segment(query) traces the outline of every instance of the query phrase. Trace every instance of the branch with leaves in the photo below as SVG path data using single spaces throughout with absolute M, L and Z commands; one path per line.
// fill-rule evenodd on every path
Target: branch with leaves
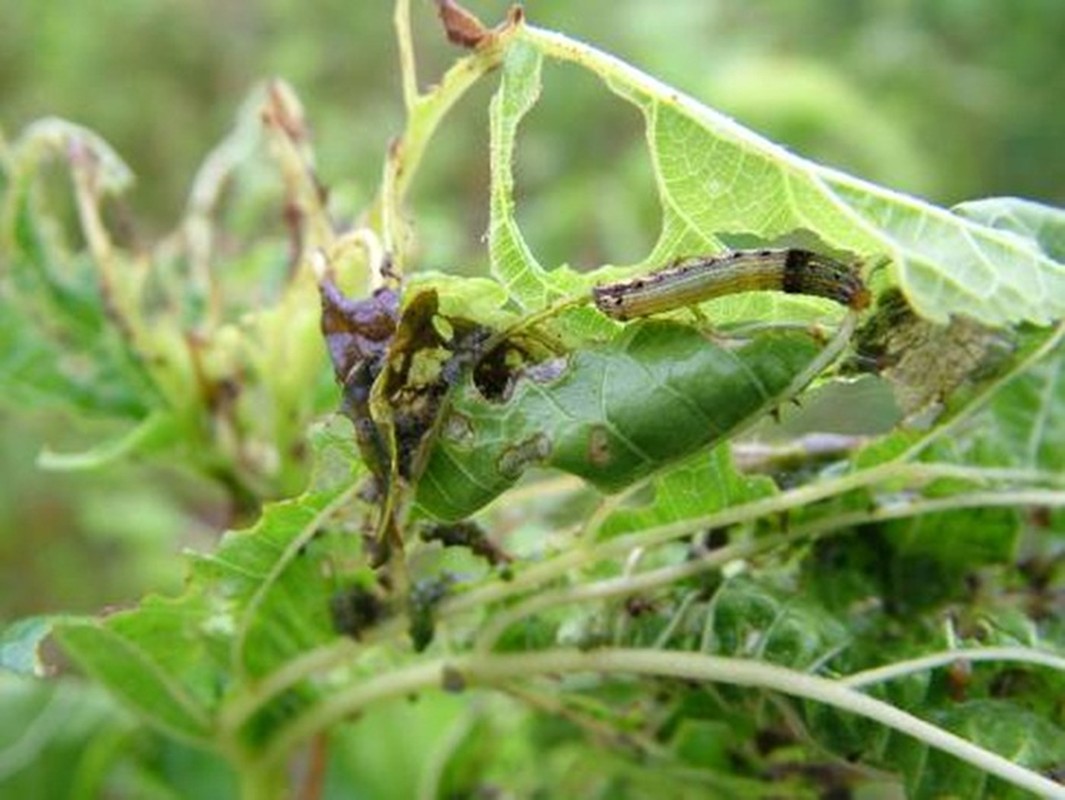
M 213 552 L 192 553 L 186 592 L 109 615 L 15 624 L 0 643 L 7 670 L 41 671 L 37 645 L 52 633 L 75 663 L 165 737 L 220 755 L 234 768 L 246 797 L 282 796 L 295 756 L 332 738 L 334 754 L 372 732 L 383 701 L 419 694 L 431 714 L 447 715 L 455 732 L 421 780 L 423 793 L 471 791 L 503 773 L 518 794 L 572 784 L 563 749 L 588 764 L 580 789 L 611 778 L 764 795 L 889 780 L 917 797 L 973 788 L 994 797 L 1012 788 L 1062 797 L 1063 709 L 1046 701 L 1065 689 L 1059 559 L 1065 521 L 1064 436 L 1065 212 L 1014 199 L 981 200 L 948 211 L 803 159 L 607 53 L 528 23 L 518 10 L 492 29 L 452 2 L 437 3 L 450 40 L 470 49 L 430 90 L 419 88 L 407 1 L 395 5 L 406 125 L 387 151 L 378 196 L 350 227 L 333 222 L 295 94 L 278 82 L 259 92 L 198 175 L 184 223 L 145 259 L 110 236 L 100 209 L 127 178 L 120 160 L 98 136 L 59 120 L 32 126 L 5 156 L 3 308 L 18 316 L 0 372 L 5 389 L 130 420 L 128 436 L 81 455 L 43 454 L 47 468 L 87 468 L 133 454 L 172 457 L 224 480 L 262 513 L 255 525 L 228 533 Z M 641 113 L 663 221 L 650 253 L 586 272 L 540 263 L 517 224 L 513 163 L 520 124 L 539 98 L 545 58 L 591 74 Z M 489 109 L 488 274 L 471 278 L 420 270 L 406 199 L 439 125 L 473 85 L 499 76 Z M 216 242 L 219 196 L 250 162 L 276 168 L 288 234 L 278 240 L 281 293 L 251 310 L 228 293 Z M 685 293 L 652 318 L 624 321 L 591 303 L 595 286 L 639 286 L 659 269 L 696 255 L 711 269 L 740 235 L 760 246 L 740 263 L 776 271 L 691 302 Z M 818 447 L 791 402 L 840 414 L 842 392 L 864 380 L 894 407 L 890 422 Z M 68 160 L 87 253 L 73 252 L 51 235 L 36 176 L 45 151 Z M 853 304 L 787 275 L 815 259 L 845 267 Z M 41 363 L 81 333 L 91 372 Z M 520 758 L 493 735 L 518 721 L 522 727 Z M 566 729 L 556 738 L 534 735 L 544 708 Z M 782 441 L 739 469 L 760 436 Z M 458 691 L 492 699 L 456 708 L 447 696 Z M 330 377 L 341 385 L 341 419 Z

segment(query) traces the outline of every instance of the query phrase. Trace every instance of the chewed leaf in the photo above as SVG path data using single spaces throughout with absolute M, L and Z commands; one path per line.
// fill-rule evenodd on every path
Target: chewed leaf
M 737 124 L 732 120 L 604 53 L 551 32 L 525 26 L 520 38 L 545 54 L 574 62 L 602 77 L 612 89 L 644 111 L 649 150 L 663 209 L 663 229 L 645 265 L 658 266 L 677 257 L 699 255 L 715 250 L 721 235 L 752 235 L 768 241 L 803 232 L 813 233 L 829 248 L 852 253 L 870 266 L 887 259 L 890 282 L 897 285 L 920 315 L 939 322 L 961 313 L 993 327 L 1022 322 L 1046 324 L 1065 314 L 1065 266 L 1033 248 L 1019 236 L 800 158 Z
M 492 180 L 490 206 L 489 253 L 493 271 L 517 302 L 527 307 L 538 308 L 547 304 L 550 293 L 544 270 L 530 250 L 517 226 L 514 205 L 514 180 L 511 167 L 518 124 L 535 103 L 540 92 L 541 55 L 533 49 L 519 44 L 509 50 L 504 61 L 502 83 L 490 106 L 491 160 Z
M 802 173 L 790 162 L 791 156 L 776 148 L 759 150 L 754 142 L 731 137 L 721 130 L 707 129 L 705 122 L 689 115 L 683 107 L 634 94 L 645 114 L 649 146 L 664 208 L 685 222 L 689 240 L 693 234 L 704 241 L 703 249 L 711 247 L 720 233 L 751 233 L 770 241 L 801 229 L 817 232 L 826 243 L 842 250 L 872 255 L 879 249 L 875 238 L 848 220 L 846 212 L 815 184 L 804 181 Z M 686 254 L 673 249 L 675 243 L 660 241 L 655 254 L 656 261 Z
M 90 258 L 71 254 L 55 218 L 48 214 L 37 191 L 39 163 L 60 146 L 64 136 L 80 135 L 97 146 L 88 152 L 111 153 L 110 149 L 89 131 L 54 120 L 32 124 L 20 139 L 10 161 L 11 180 L 0 203 L 0 249 L 3 255 L 6 282 L 0 289 L 0 315 L 6 323 L 0 327 L 0 383 L 6 396 L 15 403 L 52 405 L 135 419 L 145 417 L 151 392 L 144 369 L 131 354 L 123 339 L 111 329 L 107 310 L 101 302 L 98 281 Z M 120 186 L 124 167 L 114 166 L 114 178 Z M 96 176 L 106 185 L 109 180 L 104 169 Z
M 819 346 L 804 333 L 772 333 L 735 345 L 718 344 L 693 328 L 663 321 L 647 321 L 631 325 L 606 346 L 585 349 L 564 360 L 537 365 L 518 378 L 509 396 L 502 401 L 488 400 L 470 383 L 458 393 L 418 488 L 417 501 L 429 515 L 456 520 L 476 511 L 514 483 L 527 468 L 538 465 L 553 467 L 584 478 L 603 491 L 613 492 L 733 434 L 739 427 L 783 402 L 793 383 L 819 352 Z
M 514 41 L 508 49 L 502 65 L 502 80 L 490 107 L 491 168 L 490 217 L 488 237 L 490 262 L 493 274 L 502 283 L 510 297 L 521 307 L 528 310 L 539 310 L 555 299 L 587 291 L 588 280 L 565 266 L 547 271 L 538 261 L 522 235 L 515 216 L 514 179 L 512 170 L 518 125 L 537 100 L 540 94 L 542 57 L 536 50 L 519 41 Z
M 67 653 L 83 669 L 147 721 L 180 739 L 205 744 L 211 737 L 222 696 L 222 686 L 235 674 L 257 676 L 337 636 L 330 619 L 330 598 L 335 585 L 325 577 L 333 558 L 351 558 L 359 539 L 327 529 L 330 512 L 351 499 L 351 485 L 358 475 L 348 468 L 346 479 L 320 469 L 315 482 L 330 486 L 289 501 L 267 505 L 259 522 L 249 529 L 228 532 L 214 553 L 195 555 L 184 594 L 176 599 L 149 597 L 134 608 L 99 619 L 72 618 L 53 622 L 57 639 Z M 23 651 L 41 636 L 32 625 L 22 632 L 13 626 L 0 639 L 0 653 L 16 666 L 29 663 Z M 320 433 L 319 451 L 325 461 L 340 455 L 329 450 L 339 447 L 349 459 L 351 446 Z
M 513 316 L 502 311 L 508 299 L 507 292 L 497 281 L 487 278 L 459 276 L 433 271 L 422 271 L 408 278 L 406 286 L 408 296 L 414 296 L 424 287 L 433 289 L 437 293 L 440 313 L 446 317 L 463 317 L 486 324 L 505 325 L 513 322 Z
M 896 265 L 896 280 L 913 307 L 924 316 L 939 322 L 954 314 L 966 315 L 993 326 L 1022 322 L 1045 324 L 1065 315 L 1065 266 L 1038 253 L 1014 235 L 979 224 L 923 202 L 819 167 L 828 188 L 859 215 L 861 222 L 874 226 Z
M 225 622 L 235 630 L 235 644 L 232 655 L 236 666 L 258 675 L 333 636 L 329 621 L 329 585 L 322 579 L 325 557 L 322 550 L 341 549 L 324 531 L 329 514 L 341 503 L 350 501 L 350 494 L 339 487 L 319 492 L 310 492 L 299 498 L 269 505 L 256 525 L 246 530 L 228 532 L 214 553 L 196 556 L 192 578 L 194 587 L 223 585 L 228 611 L 233 617 Z M 322 546 L 311 545 L 316 536 L 326 540 Z M 339 540 L 351 547 L 353 538 L 340 536 Z

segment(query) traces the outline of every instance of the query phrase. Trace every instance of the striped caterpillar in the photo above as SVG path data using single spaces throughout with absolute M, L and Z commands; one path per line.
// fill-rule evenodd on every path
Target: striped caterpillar
M 773 290 L 824 297 L 855 310 L 862 310 L 870 304 L 870 294 L 856 270 L 837 260 L 805 249 L 789 248 L 734 251 L 726 254 L 692 259 L 634 279 L 598 286 L 593 289 L 594 301 L 599 310 L 612 318 L 623 321 L 694 305 L 713 298 L 741 292 Z

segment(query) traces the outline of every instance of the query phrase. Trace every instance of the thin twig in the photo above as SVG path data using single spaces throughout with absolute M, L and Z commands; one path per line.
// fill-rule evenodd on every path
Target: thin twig
M 393 19 L 398 44 L 404 104 L 408 114 L 412 112 L 419 98 L 416 63 L 411 26 L 410 7 L 410 0 L 397 0 L 395 7 Z

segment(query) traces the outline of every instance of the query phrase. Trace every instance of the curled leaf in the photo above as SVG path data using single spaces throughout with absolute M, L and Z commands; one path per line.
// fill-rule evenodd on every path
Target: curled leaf
M 584 478 L 603 491 L 614 492 L 662 468 L 728 437 L 750 420 L 777 406 L 820 349 L 806 333 L 777 332 L 738 342 L 717 343 L 691 327 L 663 321 L 646 321 L 631 325 L 606 345 L 578 351 L 563 360 L 547 362 L 521 374 L 503 401 L 488 399 L 469 381 L 456 394 L 417 490 L 417 501 L 424 511 L 443 520 L 456 520 L 473 513 L 507 489 L 531 466 L 549 466 Z
M 98 192 L 104 194 L 119 194 L 131 186 L 134 179 L 133 172 L 112 147 L 98 134 L 86 127 L 57 117 L 47 117 L 28 125 L 15 144 L 15 158 L 20 167 L 32 172 L 45 156 L 70 157 L 73 152 L 80 158 L 90 158 L 94 163 L 95 187 Z

